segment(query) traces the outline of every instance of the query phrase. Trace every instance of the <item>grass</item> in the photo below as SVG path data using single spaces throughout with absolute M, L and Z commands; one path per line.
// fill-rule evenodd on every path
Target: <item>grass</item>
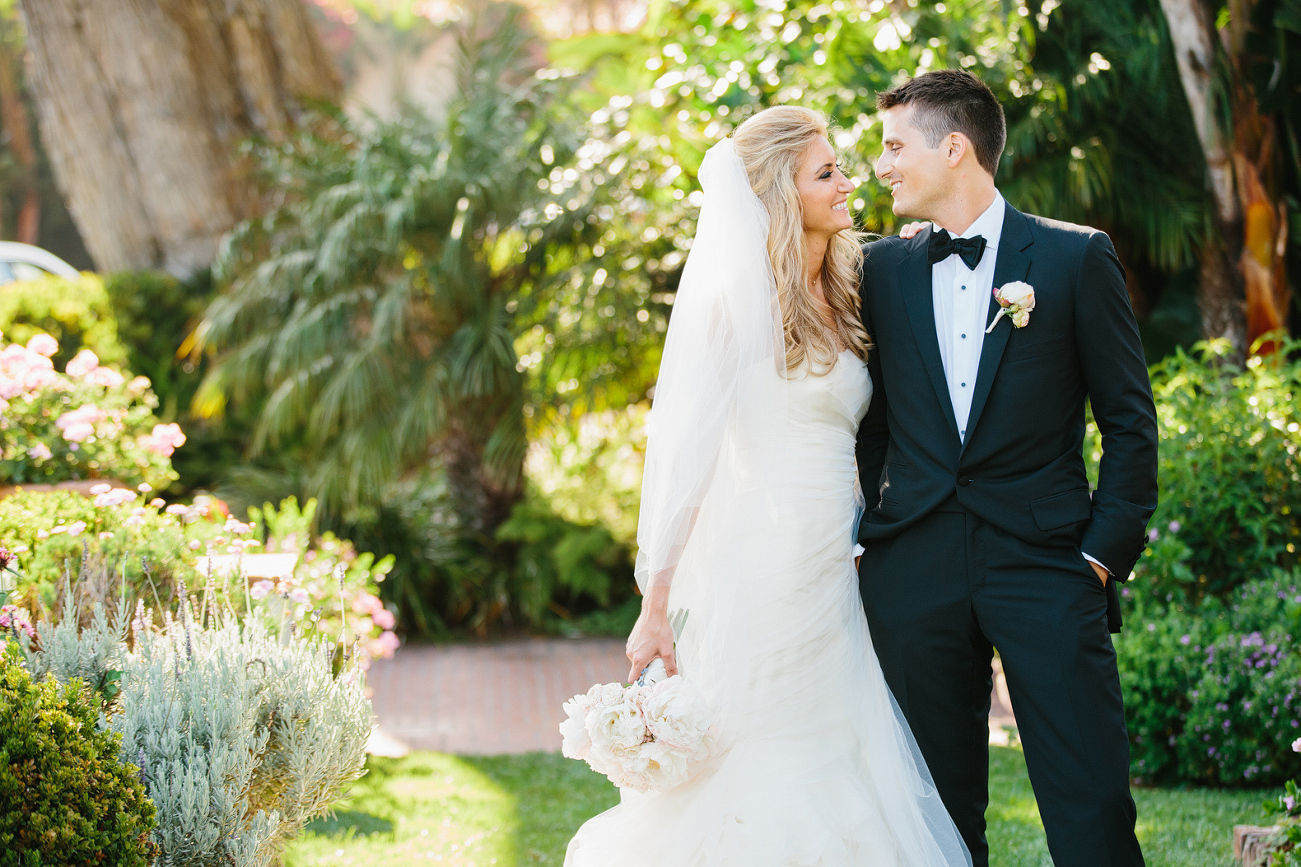
M 434 863 L 462 867 L 523 867 L 535 864 L 561 865 L 568 839 L 585 819 L 618 802 L 615 788 L 583 764 L 548 753 L 478 758 L 419 752 L 403 759 L 369 758 L 369 774 L 355 786 L 350 803 L 332 818 L 315 820 L 286 853 L 286 867 L 345 867 L 401 867 Z M 1264 824 L 1263 793 L 1207 790 L 1135 789 L 1139 818 L 1138 831 L 1149 867 L 1227 867 L 1231 862 L 1231 826 L 1239 823 Z M 1001 867 L 1051 867 L 1039 817 L 1019 748 L 991 748 L 991 805 L 988 813 L 992 863 Z

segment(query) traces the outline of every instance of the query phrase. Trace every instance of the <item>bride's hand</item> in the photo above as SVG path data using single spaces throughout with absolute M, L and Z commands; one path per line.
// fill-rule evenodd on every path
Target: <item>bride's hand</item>
M 910 222 L 900 229 L 899 234 L 901 238 L 907 240 L 912 238 L 929 225 L 929 222 Z
M 663 660 L 667 676 L 672 676 L 678 673 L 674 650 L 674 635 L 667 616 L 667 586 L 658 586 L 650 589 L 643 601 L 641 613 L 627 641 L 626 653 L 631 663 L 628 684 L 636 681 L 645 667 L 658 657 Z

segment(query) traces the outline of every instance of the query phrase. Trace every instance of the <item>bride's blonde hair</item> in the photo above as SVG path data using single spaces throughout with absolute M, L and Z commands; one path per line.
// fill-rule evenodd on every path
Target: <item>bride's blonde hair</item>
M 871 339 L 862 325 L 858 289 L 860 267 L 862 262 L 861 234 L 851 229 L 833 235 L 821 266 L 821 281 L 832 325 L 828 326 L 821 304 L 812 296 L 807 284 L 808 267 L 802 203 L 795 181 L 802 156 L 815 138 L 828 136 L 829 124 L 824 116 L 807 108 L 779 105 L 762 111 L 743 122 L 733 135 L 735 150 L 745 167 L 751 187 L 768 212 L 770 220 L 768 251 L 774 274 L 785 335 L 787 368 L 794 369 L 807 358 L 812 368 L 833 366 L 840 347 L 846 347 L 866 361 Z

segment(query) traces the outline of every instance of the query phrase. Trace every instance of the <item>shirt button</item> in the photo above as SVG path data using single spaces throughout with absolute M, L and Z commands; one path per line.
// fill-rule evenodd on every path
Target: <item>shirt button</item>
M 961 290 L 965 291 L 967 287 L 964 285 L 960 286 Z
M 965 388 L 966 387 L 966 383 L 964 382 L 963 381 L 960 385 Z
M 960 335 L 962 339 L 964 339 L 968 336 L 965 333 Z

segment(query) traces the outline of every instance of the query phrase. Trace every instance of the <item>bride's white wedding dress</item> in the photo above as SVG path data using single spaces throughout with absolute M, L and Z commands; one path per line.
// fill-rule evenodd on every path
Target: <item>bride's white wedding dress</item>
M 883 680 L 864 616 L 851 552 L 857 516 L 855 434 L 872 394 L 863 361 L 845 351 L 827 372 L 811 375 L 806 365 L 785 376 L 760 363 L 740 375 L 738 407 L 772 407 L 771 394 L 786 404 L 781 412 L 728 418 L 723 447 L 671 584 L 670 608 L 690 611 L 677 647 L 682 674 L 700 687 L 717 718 L 718 750 L 688 781 L 666 792 L 641 794 L 624 789 L 619 805 L 585 823 L 570 844 L 565 863 L 571 867 L 927 867 L 970 863 Z M 765 399 L 745 401 L 746 390 L 762 391 Z

